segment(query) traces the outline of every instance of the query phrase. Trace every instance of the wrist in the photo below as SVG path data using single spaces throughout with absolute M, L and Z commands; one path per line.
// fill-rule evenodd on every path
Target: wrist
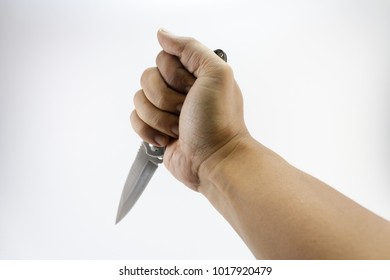
M 200 166 L 198 175 L 200 184 L 198 190 L 212 202 L 214 196 L 221 196 L 222 194 L 226 195 L 233 190 L 230 188 L 237 187 L 231 180 L 231 175 L 240 176 L 241 167 L 247 169 L 248 167 L 244 167 L 243 162 L 246 162 L 245 166 L 248 164 L 251 158 L 261 156 L 265 147 L 252 138 L 248 133 L 247 135 L 234 138 L 215 152 Z

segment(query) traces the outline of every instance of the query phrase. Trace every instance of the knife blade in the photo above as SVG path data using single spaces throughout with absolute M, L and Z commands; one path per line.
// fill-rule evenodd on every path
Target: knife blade
M 157 169 L 159 164 L 163 162 L 163 157 L 165 149 L 166 148 L 156 147 L 144 141 L 143 141 L 140 147 L 135 160 L 130 170 L 124 185 L 119 204 L 116 219 L 116 224 L 120 222 L 134 206 L 148 184 L 153 175 Z M 220 49 L 213 51 L 222 59 L 227 63 L 227 56 L 225 52 Z
M 164 148 L 156 147 L 153 146 L 144 141 L 143 141 L 140 147 L 135 160 L 130 170 L 123 189 L 118 209 L 116 220 L 116 224 L 120 222 L 132 208 L 135 204 L 143 192 L 158 167 L 158 164 L 162 163 L 162 159 L 164 152 Z

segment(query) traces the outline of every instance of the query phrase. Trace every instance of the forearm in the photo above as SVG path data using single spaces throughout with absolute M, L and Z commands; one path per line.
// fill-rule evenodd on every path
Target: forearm
M 247 244 L 257 258 L 284 259 L 315 259 L 390 258 L 390 229 L 389 222 L 377 216 L 365 209 L 324 183 L 293 167 L 276 154 L 249 137 L 243 141 L 229 144 L 235 147 L 225 147 L 201 167 L 201 184 L 199 189 L 230 223 Z

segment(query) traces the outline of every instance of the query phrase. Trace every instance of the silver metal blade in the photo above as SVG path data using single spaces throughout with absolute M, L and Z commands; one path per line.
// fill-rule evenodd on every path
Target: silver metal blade
M 127 214 L 130 211 L 137 201 L 146 187 L 151 178 L 155 172 L 158 166 L 158 164 L 150 160 L 150 157 L 146 154 L 144 145 L 142 144 L 139 150 L 135 160 L 130 170 L 123 189 L 118 210 L 116 219 L 116 223 L 120 222 Z

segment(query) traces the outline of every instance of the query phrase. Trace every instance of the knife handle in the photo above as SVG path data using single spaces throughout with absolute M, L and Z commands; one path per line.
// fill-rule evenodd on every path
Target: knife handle
M 224 51 L 220 49 L 216 49 L 215 51 L 214 49 L 215 54 L 216 54 L 222 59 L 226 62 L 227 62 L 227 55 Z

